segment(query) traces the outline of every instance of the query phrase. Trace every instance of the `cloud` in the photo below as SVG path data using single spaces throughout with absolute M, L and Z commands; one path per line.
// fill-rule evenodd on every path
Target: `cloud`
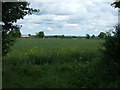
M 27 33 L 27 29 L 28 30 L 32 33 L 34 33 L 40 30 L 42 30 L 48 35 L 52 34 L 56 34 L 75 35 L 84 35 L 87 33 L 93 34 L 97 34 L 101 31 L 105 31 L 108 27 L 110 28 L 114 26 L 118 21 L 118 11 L 112 7 L 111 6 L 111 2 L 94 2 L 90 0 L 87 0 L 87 3 L 82 1 L 81 2 L 77 2 L 78 1 L 76 0 L 76 2 L 60 2 L 61 3 L 55 2 L 43 2 L 31 3 L 30 7 L 41 9 L 39 13 L 35 13 L 32 15 L 27 15 L 22 21 L 22 19 L 18 21 L 18 24 L 22 24 L 23 25 L 22 29 L 21 29 L 23 33 Z
M 43 27 L 43 30 L 53 31 L 54 29 L 51 27 Z

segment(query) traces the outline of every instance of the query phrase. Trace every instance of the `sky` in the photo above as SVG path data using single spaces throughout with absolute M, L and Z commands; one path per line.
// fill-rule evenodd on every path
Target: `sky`
M 118 10 L 111 6 L 111 3 L 113 2 L 98 2 L 94 0 L 80 1 L 79 2 L 75 1 L 69 2 L 70 1 L 64 2 L 65 1 L 58 2 L 54 1 L 50 2 L 36 2 L 33 0 L 28 0 L 29 3 L 30 1 L 30 7 L 41 10 L 40 11 L 40 12 L 25 16 L 24 19 L 17 20 L 19 21 L 16 23 L 22 25 L 21 32 L 21 33 L 25 35 L 30 34 L 36 34 L 36 32 L 43 31 L 44 31 L 45 35 L 57 35 L 76 36 L 84 36 L 87 34 L 94 35 L 92 34 L 97 35 L 101 32 L 104 32 L 109 30 L 110 29 L 114 28 L 114 27 L 118 22 Z

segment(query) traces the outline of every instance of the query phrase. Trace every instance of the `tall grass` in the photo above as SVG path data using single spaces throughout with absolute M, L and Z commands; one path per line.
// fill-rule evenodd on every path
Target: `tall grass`
M 91 40 L 83 39 L 37 39 L 31 38 L 29 39 L 19 39 L 19 43 L 18 41 L 14 46 L 12 50 L 7 56 L 3 58 L 3 88 L 82 88 L 95 87 L 93 88 L 102 87 L 119 87 L 119 81 L 120 79 L 116 80 L 116 69 L 117 71 L 115 64 L 111 62 L 110 64 L 103 63 L 105 59 L 101 58 L 101 53 L 99 52 L 100 44 L 105 41 L 97 39 L 89 39 Z M 108 67 L 112 65 L 114 67 Z
M 14 46 L 11 52 L 6 55 L 8 56 L 4 57 L 4 64 L 7 63 L 14 63 L 14 66 L 16 62 L 16 65 L 21 63 L 22 64 L 26 63 L 26 64 L 30 63 L 33 64 L 38 64 L 51 63 L 59 61 L 60 62 L 71 62 L 72 60 L 81 61 L 85 60 L 86 61 L 93 57 L 94 57 L 98 54 L 99 56 L 99 53 L 97 53 L 97 50 L 99 46 L 99 43 L 103 42 L 102 40 L 98 40 L 94 39 L 94 40 L 71 39 L 37 39 L 32 38 L 28 39 L 20 39 Z

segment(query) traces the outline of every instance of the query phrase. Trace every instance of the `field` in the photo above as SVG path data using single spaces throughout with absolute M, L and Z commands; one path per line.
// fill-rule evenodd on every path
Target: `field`
M 56 38 L 50 39 L 46 39 L 26 38 L 21 38 L 23 39 L 19 39 L 13 47 L 11 52 L 6 55 L 8 56 L 3 57 L 3 88 L 89 88 L 105 88 L 114 87 L 112 88 L 118 87 L 119 84 L 117 80 L 118 79 L 116 71 L 116 67 L 112 61 L 108 64 L 106 60 L 101 56 L 103 56 L 101 52 L 100 51 L 105 48 L 101 46 L 103 45 L 101 44 L 105 41 L 104 40 L 98 39 L 77 39 L 79 38 L 71 39 L 54 39 Z

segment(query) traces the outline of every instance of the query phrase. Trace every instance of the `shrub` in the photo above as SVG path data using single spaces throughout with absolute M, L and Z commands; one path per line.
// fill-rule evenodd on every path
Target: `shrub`
M 92 35 L 91 38 L 95 38 L 95 35 Z
M 106 38 L 106 33 L 102 32 L 99 32 L 101 33 L 97 36 L 100 38 Z
M 43 31 L 36 33 L 36 37 L 39 38 L 43 38 L 45 36 Z
M 90 35 L 88 34 L 86 34 L 86 39 L 90 39 Z
M 117 63 L 120 63 L 120 54 L 119 56 L 120 50 L 120 24 L 119 24 L 115 26 L 115 32 L 112 33 L 115 35 L 111 36 L 107 36 L 107 38 L 105 40 L 104 46 L 106 49 L 104 51 L 105 55 L 109 57 L 110 58 L 114 59 Z

